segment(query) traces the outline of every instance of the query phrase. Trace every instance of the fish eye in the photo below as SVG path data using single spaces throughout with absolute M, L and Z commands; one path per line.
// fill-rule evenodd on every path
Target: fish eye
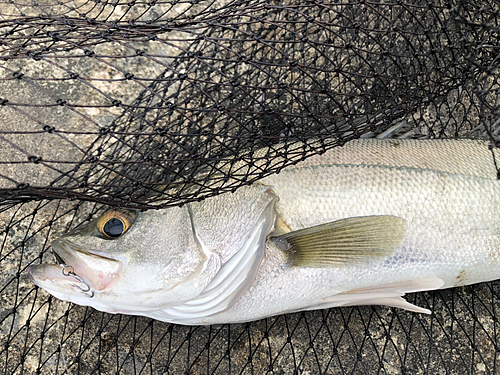
M 114 239 L 119 237 L 125 233 L 133 223 L 135 219 L 136 215 L 130 211 L 118 209 L 113 209 L 105 213 L 99 218 L 97 223 L 97 227 L 100 233 L 107 239 Z
M 125 226 L 121 219 L 117 218 L 112 218 L 106 222 L 103 228 L 103 232 L 110 237 L 117 237 L 121 235 L 124 231 Z

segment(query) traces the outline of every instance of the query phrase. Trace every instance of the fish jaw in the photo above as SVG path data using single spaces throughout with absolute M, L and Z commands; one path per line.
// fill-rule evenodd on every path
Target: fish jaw
M 62 265 L 50 264 L 42 264 L 38 265 L 33 265 L 28 267 L 28 276 L 33 283 L 39 287 L 44 289 L 56 298 L 82 305 L 89 305 L 89 294 L 83 293 L 85 286 L 86 285 L 71 277 L 65 276 L 62 271 L 63 269 Z
M 63 237 L 60 239 L 52 242 L 51 246 L 54 251 L 57 260 L 59 264 L 43 264 L 30 266 L 28 272 L 31 279 L 36 285 L 45 289 L 55 296 L 58 293 L 77 293 L 82 294 L 82 290 L 90 289 L 93 291 L 101 291 L 108 287 L 118 276 L 122 268 L 122 262 L 118 260 L 109 258 L 95 252 L 81 249 L 81 248 Z

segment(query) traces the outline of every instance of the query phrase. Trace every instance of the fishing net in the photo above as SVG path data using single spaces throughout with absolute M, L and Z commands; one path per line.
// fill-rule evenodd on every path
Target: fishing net
M 213 327 L 184 327 L 132 316 L 111 315 L 56 300 L 30 282 L 25 272 L 29 265 L 52 260 L 49 242 L 59 235 L 90 220 L 111 205 L 141 209 L 164 208 L 232 191 L 309 157 L 359 137 L 398 138 L 481 138 L 499 146 L 498 71 L 500 5 L 495 1 L 274 1 L 10 0 L 0 0 L 0 374 L 345 374 L 496 373 L 500 353 L 498 316 L 500 285 L 496 282 L 408 296 L 409 301 L 434 312 L 429 316 L 383 307 L 342 308 L 279 316 L 247 324 Z

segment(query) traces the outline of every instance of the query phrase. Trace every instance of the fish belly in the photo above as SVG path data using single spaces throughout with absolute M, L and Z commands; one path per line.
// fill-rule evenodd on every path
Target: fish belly
M 292 231 L 347 218 L 374 215 L 393 215 L 406 220 L 406 233 L 401 244 L 392 256 L 370 264 L 350 265 L 327 268 L 289 267 L 282 251 L 268 241 L 265 255 L 255 280 L 232 308 L 225 312 L 205 319 L 203 324 L 249 321 L 290 311 L 355 304 L 383 304 L 384 298 L 374 299 L 372 291 L 383 297 L 384 290 L 401 293 L 429 289 L 429 285 L 444 288 L 469 284 L 500 278 L 500 181 L 498 181 L 492 153 L 484 142 L 470 141 L 431 140 L 427 141 L 399 141 L 359 140 L 307 160 L 278 174 L 267 177 L 261 183 L 270 187 L 279 198 L 276 209 L 284 224 Z M 331 302 L 348 298 L 362 290 L 367 299 L 354 298 L 355 303 L 337 304 Z M 442 280 L 437 285 L 433 280 Z

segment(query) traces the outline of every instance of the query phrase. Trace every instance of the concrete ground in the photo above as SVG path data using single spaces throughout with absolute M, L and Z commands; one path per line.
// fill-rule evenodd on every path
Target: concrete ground
M 319 374 L 493 374 L 497 372 L 500 351 L 499 334 L 500 285 L 497 281 L 448 290 L 409 295 L 407 300 L 434 312 L 428 316 L 380 306 L 343 308 L 284 315 L 246 324 L 215 327 L 186 327 L 133 316 L 112 315 L 57 300 L 32 284 L 25 273 L 28 265 L 51 260 L 50 241 L 96 213 L 103 206 L 76 200 L 43 200 L 13 204 L 5 195 L 0 205 L 0 374 Z M 180 38 L 169 45 L 155 41 L 135 43 L 133 49 L 142 49 L 155 59 L 136 55 L 121 59 L 131 54 L 130 43 L 115 42 L 92 47 L 99 58 L 88 58 L 76 53 L 70 58 L 16 59 L 0 62 L 0 97 L 9 100 L 9 105 L 0 106 L 0 188 L 14 188 L 20 184 L 47 185 L 62 174 L 67 173 L 98 144 L 99 128 L 108 126 L 125 112 L 120 107 L 105 107 L 112 99 L 131 104 L 152 80 L 164 70 L 189 42 Z M 427 129 L 409 116 L 393 124 L 387 136 L 426 137 Z M 418 109 L 420 117 L 440 127 L 446 109 L 433 105 Z M 471 108 L 467 125 L 460 135 L 484 137 L 484 131 L 478 127 L 478 112 Z M 468 102 L 456 91 L 447 98 L 450 103 Z M 123 80 L 124 72 L 134 72 L 135 80 Z M 42 158 L 36 163 L 20 163 L 32 156 Z M 20 12 L 15 8 L 2 8 L 3 14 Z M 86 80 L 67 79 L 72 72 Z M 60 98 L 71 105 L 52 105 Z M 365 136 L 372 137 L 378 134 L 366 132 Z M 461 108 L 452 111 L 457 117 Z M 47 131 L 52 127 L 63 132 Z

